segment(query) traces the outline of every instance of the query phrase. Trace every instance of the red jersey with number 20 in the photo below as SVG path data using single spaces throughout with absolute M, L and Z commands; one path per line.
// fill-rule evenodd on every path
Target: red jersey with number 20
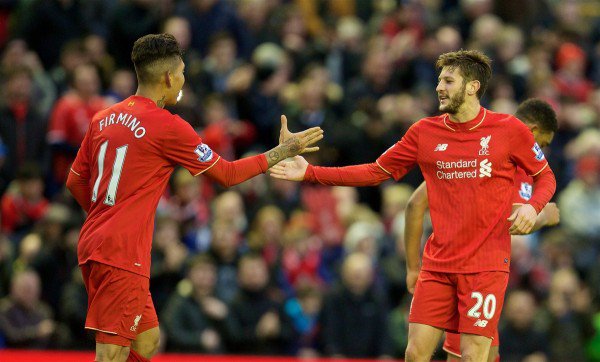
M 198 175 L 213 166 L 220 159 L 201 139 L 189 124 L 179 117 L 159 107 L 152 100 L 139 96 L 133 96 L 96 114 L 93 118 L 72 168 L 72 172 L 89 181 L 92 201 L 88 216 L 81 230 L 78 248 L 79 265 L 92 260 L 150 277 L 150 254 L 156 206 L 175 166 L 181 165 L 194 175 Z
M 456 123 L 449 120 L 447 114 L 423 119 L 413 125 L 403 138 L 378 158 L 377 164 L 397 180 L 417 162 L 426 180 L 433 231 L 425 247 L 422 266 L 423 270 L 452 273 L 471 273 L 487 271 L 509 271 L 510 249 L 509 221 L 513 200 L 515 171 L 518 165 L 531 176 L 541 173 L 548 165 L 542 151 L 536 143 L 530 130 L 514 116 L 493 112 L 482 107 L 477 117 L 467 123 Z M 539 213 L 543 205 L 533 205 Z

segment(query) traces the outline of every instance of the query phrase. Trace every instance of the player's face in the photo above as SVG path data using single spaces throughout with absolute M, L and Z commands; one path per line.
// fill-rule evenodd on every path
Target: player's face
M 180 62 L 172 73 L 170 73 L 171 85 L 171 89 L 170 87 L 168 97 L 166 104 L 169 105 L 175 105 L 179 100 L 179 96 L 183 86 L 185 82 L 184 70 L 185 66 L 184 62 L 180 60 Z
M 552 141 L 554 136 L 554 132 L 550 132 L 541 130 L 537 128 L 532 129 L 532 131 L 536 142 L 541 148 L 548 146 Z
M 446 112 L 450 114 L 456 114 L 465 101 L 466 83 L 463 77 L 461 76 L 458 68 L 454 68 L 444 67 L 440 73 L 439 80 L 436 90 L 439 102 L 439 110 L 442 112 Z

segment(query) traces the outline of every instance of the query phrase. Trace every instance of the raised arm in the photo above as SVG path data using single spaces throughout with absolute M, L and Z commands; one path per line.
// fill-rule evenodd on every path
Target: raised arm
M 407 288 L 410 293 L 413 293 L 420 269 L 420 245 L 423 232 L 423 226 L 424 216 L 428 207 L 428 197 L 425 181 L 415 191 L 409 199 L 405 215 L 404 245 L 405 249 L 407 274 L 406 280 L 407 284 Z

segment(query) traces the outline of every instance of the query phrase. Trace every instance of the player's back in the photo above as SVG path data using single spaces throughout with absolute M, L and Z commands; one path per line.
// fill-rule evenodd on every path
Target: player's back
M 73 172 L 87 173 L 91 192 L 91 205 L 88 217 L 82 229 L 78 248 L 79 262 L 84 263 L 89 260 L 94 260 L 145 275 L 149 275 L 150 252 L 155 210 L 175 165 L 165 150 L 169 148 L 167 144 L 176 141 L 174 125 L 184 121 L 158 106 L 148 98 L 133 96 L 96 114 L 93 119 L 80 151 L 84 153 L 73 166 Z

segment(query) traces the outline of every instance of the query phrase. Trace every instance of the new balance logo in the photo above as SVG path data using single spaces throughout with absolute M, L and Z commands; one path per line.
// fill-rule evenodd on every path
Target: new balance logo
M 445 151 L 447 148 L 448 144 L 438 144 L 435 149 L 434 152 L 437 151 Z
M 491 169 L 492 163 L 487 159 L 485 159 L 480 162 L 479 176 L 480 178 L 485 177 L 491 177 L 491 175 L 492 167 Z
M 479 319 L 474 323 L 474 326 L 484 328 L 487 326 L 488 321 L 487 320 L 483 320 Z

